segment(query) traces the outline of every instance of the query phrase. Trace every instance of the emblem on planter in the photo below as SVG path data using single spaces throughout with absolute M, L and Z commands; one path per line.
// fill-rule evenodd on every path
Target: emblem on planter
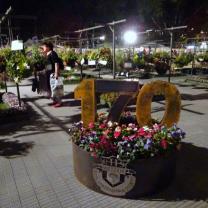
M 135 171 L 127 168 L 127 162 L 125 161 L 118 160 L 114 157 L 104 157 L 101 159 L 101 163 L 95 165 L 92 171 L 93 171 L 93 177 L 96 183 L 104 193 L 105 193 L 116 196 L 123 196 L 130 191 L 134 187 L 136 182 Z

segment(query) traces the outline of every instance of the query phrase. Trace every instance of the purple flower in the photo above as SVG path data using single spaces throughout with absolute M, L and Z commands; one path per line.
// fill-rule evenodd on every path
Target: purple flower
M 145 146 L 144 144 L 144 149 L 147 150 L 152 146 L 152 140 L 151 139 L 147 139 L 146 142 Z

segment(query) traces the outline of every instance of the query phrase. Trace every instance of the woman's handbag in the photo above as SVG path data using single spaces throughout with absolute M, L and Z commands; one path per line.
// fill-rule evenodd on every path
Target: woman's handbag
M 63 81 L 63 77 L 59 77 L 56 79 L 53 73 L 52 75 L 51 73 L 50 78 L 50 83 L 52 95 L 51 96 L 52 98 L 57 97 L 62 97 L 64 94 Z

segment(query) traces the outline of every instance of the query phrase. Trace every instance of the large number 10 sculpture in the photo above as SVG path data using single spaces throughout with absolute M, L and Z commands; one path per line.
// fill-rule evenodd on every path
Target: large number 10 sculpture
M 146 84 L 140 89 L 140 85 L 137 82 L 102 80 L 87 79 L 82 81 L 80 85 L 75 89 L 75 99 L 81 99 L 82 113 L 82 121 L 84 122 L 84 126 L 86 126 L 91 122 L 95 122 L 97 113 L 97 98 L 96 94 L 100 93 L 113 92 L 119 92 L 120 95 L 110 110 L 108 119 L 112 121 L 118 121 L 122 112 L 124 108 L 133 97 L 137 96 L 136 109 L 136 115 L 139 126 L 152 125 L 151 109 L 151 105 L 154 95 L 164 95 L 166 103 L 165 106 L 165 112 L 163 117 L 160 123 L 169 127 L 178 122 L 180 114 L 181 102 L 180 93 L 174 85 L 164 81 L 154 81 L 150 83 Z

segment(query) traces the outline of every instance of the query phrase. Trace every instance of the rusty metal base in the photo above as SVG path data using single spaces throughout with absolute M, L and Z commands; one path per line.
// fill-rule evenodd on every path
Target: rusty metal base
M 74 171 L 77 178 L 82 184 L 91 189 L 97 192 L 105 194 L 112 196 L 124 198 L 133 198 L 135 199 L 139 197 L 150 195 L 154 193 L 158 193 L 162 189 L 167 187 L 170 183 L 175 175 L 176 159 L 176 153 L 170 155 L 165 157 L 157 157 L 148 159 L 144 159 L 138 160 L 126 166 L 125 162 L 110 158 L 97 159 L 93 158 L 90 154 L 73 143 L 73 149 Z

